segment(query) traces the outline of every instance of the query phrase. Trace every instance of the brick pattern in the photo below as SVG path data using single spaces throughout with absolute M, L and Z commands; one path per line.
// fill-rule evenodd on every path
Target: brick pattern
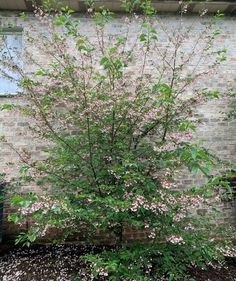
M 196 135 L 196 139 L 203 139 L 205 146 L 222 159 L 234 163 L 236 162 L 236 120 L 230 121 L 225 119 L 225 114 L 231 107 L 232 102 L 224 99 L 212 101 L 199 107 L 195 113 L 202 118 L 202 123 L 199 127 Z M 219 24 L 223 34 L 220 35 L 219 44 L 228 48 L 228 59 L 222 66 L 215 76 L 214 74 L 203 86 L 200 80 L 198 86 L 218 89 L 225 92 L 228 88 L 235 88 L 236 84 L 234 75 L 236 67 L 236 54 L 235 50 L 236 38 L 236 19 L 232 17 L 227 17 Z M 32 151 L 35 157 L 40 157 L 41 153 L 41 144 L 38 142 L 34 142 L 27 127 L 30 121 L 25 119 L 19 114 L 13 114 L 7 111 L 2 111 L 0 114 L 0 134 L 5 135 L 8 140 L 13 143 L 15 147 L 19 149 L 26 148 Z M 14 163 L 18 158 L 17 154 L 5 144 L 0 143 L 0 172 L 6 172 L 9 179 L 16 174 L 17 169 L 17 165 L 6 165 L 10 162 Z M 24 31 L 30 31 L 30 24 L 35 23 L 39 33 L 43 28 L 30 14 L 29 20 L 25 22 L 19 18 L 17 13 L 11 12 L 1 12 L 1 26 L 6 27 L 10 23 L 14 26 L 19 27 L 23 27 Z M 179 184 L 180 188 L 193 185 L 198 185 L 204 182 L 204 177 L 186 173 L 179 177 Z M 229 223 L 235 223 L 235 206 L 234 202 L 222 203 L 220 207 L 223 211 L 223 215 L 222 220 Z M 206 20 L 194 16 L 190 16 L 185 19 L 188 24 L 195 22 L 194 27 L 194 37 L 205 27 Z M 124 17 L 120 16 L 111 23 L 108 28 L 111 33 L 122 33 L 124 25 Z M 81 16 L 81 31 L 92 37 L 93 36 L 91 24 L 87 18 Z M 7 102 L 11 102 L 17 104 L 26 102 L 23 96 L 5 97 L 0 97 L 0 105 Z M 172 15 L 163 15 L 162 20 L 164 25 L 171 29 L 175 26 L 176 20 L 176 16 Z M 134 238 L 143 237 L 143 233 L 128 231 L 125 232 L 130 239 Z M 6 223 L 6 232 L 10 234 L 14 233 L 16 227 Z M 160 33 L 159 36 L 162 47 L 165 47 L 166 42 L 164 34 Z M 135 34 L 138 30 L 137 25 L 133 24 L 131 27 L 131 34 Z M 5 206 L 5 216 L 6 218 L 8 208 L 7 203 Z M 38 52 L 37 56 L 41 59 Z M 30 65 L 26 66 L 29 70 Z

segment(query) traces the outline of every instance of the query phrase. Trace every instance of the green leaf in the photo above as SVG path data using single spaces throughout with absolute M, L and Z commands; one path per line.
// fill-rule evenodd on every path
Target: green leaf
M 38 236 L 34 233 L 32 233 L 28 235 L 28 239 L 31 243 L 35 241 L 37 237 Z
M 170 95 L 172 91 L 169 85 L 165 83 L 164 83 L 162 84 L 161 85 L 161 93 L 165 94 L 166 95 Z
M 28 15 L 24 12 L 22 12 L 19 14 L 21 19 L 24 21 L 26 21 L 28 19 Z
M 205 166 L 203 167 L 201 166 L 199 167 L 202 172 L 207 176 L 209 176 L 209 171 L 210 173 L 209 167 Z
M 143 33 L 139 36 L 140 41 L 142 42 L 146 42 L 147 40 L 147 34 Z
M 19 170 L 19 173 L 24 174 L 26 174 L 28 172 L 29 168 L 28 166 L 21 166 Z
M 27 208 L 33 203 L 29 200 L 25 199 L 24 198 L 20 204 L 22 207 Z
M 85 44 L 85 40 L 80 38 L 80 39 L 77 40 L 76 45 L 78 46 L 84 44 Z
M 36 76 L 46 76 L 47 74 L 47 72 L 43 69 L 38 69 L 35 73 Z
M 0 108 L 2 110 L 0 111 L 7 110 L 13 109 L 14 105 L 10 103 L 6 103 L 2 104 Z
M 18 214 L 14 213 L 13 214 L 9 214 L 8 217 L 8 221 L 12 222 L 16 224 L 21 220 L 20 216 Z
M 23 200 L 22 196 L 18 195 L 15 195 L 15 196 L 11 198 L 11 202 L 14 206 L 19 205 L 22 201 Z
M 194 148 L 193 147 L 191 151 L 191 155 L 194 161 L 195 160 L 197 159 L 198 151 L 198 150 Z

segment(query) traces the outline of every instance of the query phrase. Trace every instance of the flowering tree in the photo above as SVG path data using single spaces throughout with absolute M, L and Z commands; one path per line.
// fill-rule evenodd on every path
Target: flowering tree
M 11 109 L 20 111 L 32 120 L 30 128 L 34 137 L 47 143 L 46 154 L 43 160 L 34 160 L 28 152 L 18 151 L 3 138 L 19 155 L 22 163 L 21 174 L 12 185 L 20 186 L 36 184 L 42 188 L 42 195 L 31 193 L 13 195 L 11 201 L 17 212 L 10 215 L 9 220 L 21 224 L 30 217 L 32 221 L 28 232 L 20 235 L 17 241 L 27 245 L 38 237 L 46 235 L 51 228 L 61 229 L 64 237 L 76 233 L 82 233 L 88 241 L 92 242 L 98 230 L 111 235 L 115 246 L 110 250 L 87 255 L 83 258 L 87 266 L 79 272 L 85 280 L 153 280 L 165 276 L 171 280 L 177 280 L 185 274 L 190 265 L 203 266 L 208 262 L 222 258 L 218 245 L 226 242 L 214 239 L 218 234 L 214 227 L 214 234 L 210 231 L 212 224 L 208 215 L 197 215 L 195 209 L 202 207 L 212 209 L 215 197 L 219 200 L 215 186 L 219 181 L 216 177 L 201 187 L 178 192 L 175 180 L 176 173 L 186 167 L 192 172 L 201 172 L 208 176 L 210 168 L 215 165 L 215 158 L 191 138 L 198 121 L 192 117 L 196 106 L 212 98 L 218 97 L 218 92 L 196 87 L 198 81 L 202 82 L 214 74 L 225 59 L 225 49 L 212 49 L 218 31 L 214 25 L 219 15 L 209 21 L 202 32 L 193 37 L 193 26 L 184 22 L 185 5 L 183 7 L 177 27 L 170 32 L 162 20 L 156 17 L 150 1 L 141 1 L 142 16 L 130 15 L 124 18 L 123 31 L 119 34 L 112 34 L 107 27 L 114 14 L 106 9 L 96 13 L 90 8 L 93 37 L 80 31 L 79 23 L 72 15 L 73 11 L 65 8 L 54 15 L 36 7 L 35 15 L 50 33 L 33 37 L 28 33 L 26 57 L 35 68 L 34 74 L 20 71 L 22 76 L 21 85 L 29 104 L 22 106 L 4 105 L 2 109 Z M 127 243 L 125 233 L 127 229 L 142 230 L 146 237 L 144 241 Z M 48 58 L 46 62 L 37 59 L 31 51 L 35 47 Z M 123 1 L 128 13 L 134 8 L 135 2 Z M 132 30 L 135 25 L 140 31 L 134 36 Z M 190 49 L 187 44 L 194 41 Z M 166 42 L 160 43 L 159 36 Z

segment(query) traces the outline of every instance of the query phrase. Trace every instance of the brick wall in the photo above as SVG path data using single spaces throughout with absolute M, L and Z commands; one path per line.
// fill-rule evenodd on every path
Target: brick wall
M 229 110 L 232 102 L 224 99 L 209 102 L 199 107 L 196 112 L 202 119 L 203 123 L 199 126 L 196 138 L 204 139 L 204 145 L 212 151 L 223 160 L 226 160 L 236 164 L 236 121 L 225 120 L 225 115 Z M 200 80 L 198 86 L 216 89 L 223 91 L 236 86 L 234 78 L 236 67 L 236 54 L 235 50 L 236 42 L 236 18 L 226 16 L 224 20 L 220 22 L 220 27 L 222 32 L 217 43 L 228 48 L 228 59 L 222 66 L 219 71 L 204 83 Z M 14 114 L 3 110 L 0 114 L 0 134 L 5 135 L 8 140 L 13 143 L 16 148 L 21 149 L 25 147 L 33 152 L 34 157 L 40 157 L 42 144 L 38 142 L 34 142 L 27 128 L 29 120 L 25 120 L 20 114 Z M 8 165 L 10 162 L 14 163 L 18 158 L 17 154 L 10 148 L 6 145 L 0 143 L 0 172 L 6 172 L 9 180 L 16 172 L 17 168 L 16 164 Z M 36 27 L 36 31 L 41 32 L 43 27 L 30 14 L 29 20 L 25 22 L 18 17 L 17 13 L 11 12 L 1 12 L 1 26 L 7 26 L 9 22 L 14 26 L 19 27 L 23 27 L 24 32 L 31 31 L 30 26 L 33 22 Z M 188 186 L 201 184 L 205 180 L 202 176 L 185 173 L 179 177 L 179 186 L 183 188 Z M 234 202 L 222 203 L 220 207 L 224 211 L 223 220 L 231 223 L 235 223 L 236 219 Z M 203 29 L 207 21 L 206 19 L 195 17 L 197 16 L 188 16 L 185 20 L 187 24 L 195 23 L 193 32 L 195 37 Z M 122 33 L 124 22 L 124 17 L 120 16 L 108 25 L 109 31 L 113 33 Z M 162 22 L 168 28 L 172 29 L 176 25 L 177 17 L 173 15 L 162 15 Z M 23 96 L 3 97 L 0 97 L 0 104 L 10 102 L 18 104 L 27 102 Z M 88 35 L 92 33 L 91 24 L 88 19 L 81 17 L 81 30 Z M 164 34 L 157 34 L 164 47 L 165 41 Z M 137 33 L 138 25 L 133 24 L 132 27 L 132 34 Z M 6 224 L 8 234 L 13 231 L 11 225 Z M 24 65 L 28 71 L 31 65 Z M 7 213 L 7 204 L 5 210 L 5 217 Z M 40 58 L 40 53 L 35 54 Z

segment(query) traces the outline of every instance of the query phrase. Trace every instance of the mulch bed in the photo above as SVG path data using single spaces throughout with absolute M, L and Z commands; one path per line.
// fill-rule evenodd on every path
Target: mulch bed
M 236 259 L 234 258 L 227 258 L 227 263 L 226 267 L 218 269 L 209 268 L 206 270 L 202 270 L 198 269 L 192 270 L 192 274 L 197 281 L 235 281 L 236 279 Z
M 73 276 L 76 274 L 83 265 L 80 259 L 81 255 L 96 249 L 95 247 L 83 247 L 76 245 L 65 245 L 61 246 L 59 245 L 55 246 L 49 245 L 37 245 L 29 249 L 25 248 L 17 248 L 14 246 L 1 245 L 0 248 L 0 280 L 3 281 L 71 281 Z M 232 281 L 236 280 L 236 260 L 232 258 L 227 260 L 227 267 L 217 269 L 209 268 L 208 270 L 192 269 L 191 274 L 197 281 Z M 101 247 L 96 250 L 102 250 Z
M 30 248 L 17 248 L 13 246 L 7 247 L 6 245 L 0 252 L 0 280 L 3 281 L 71 281 L 78 271 L 83 266 L 80 259 L 81 255 L 92 250 L 92 247 L 84 247 L 72 245 L 37 245 Z

